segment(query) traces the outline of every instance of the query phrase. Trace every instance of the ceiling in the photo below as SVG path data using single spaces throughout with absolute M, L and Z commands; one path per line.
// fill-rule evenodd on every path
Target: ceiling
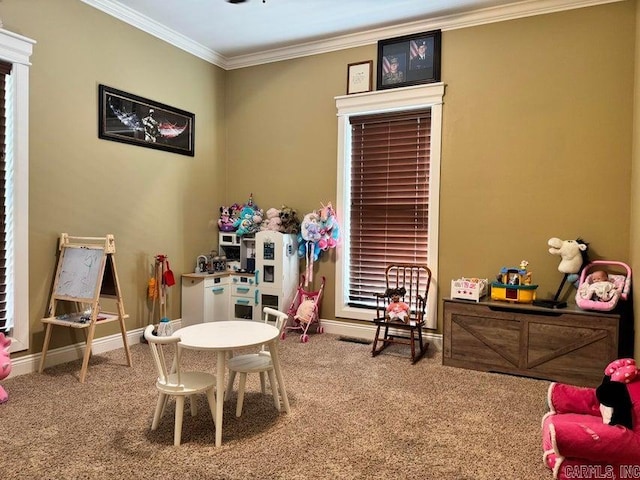
M 305 51 L 314 50 L 308 54 L 373 43 L 381 39 L 447 27 L 452 28 L 596 4 L 620 0 L 361 0 L 247 0 L 243 3 L 234 4 L 222 0 L 81 0 L 86 3 L 224 68 L 228 69 L 303 55 Z

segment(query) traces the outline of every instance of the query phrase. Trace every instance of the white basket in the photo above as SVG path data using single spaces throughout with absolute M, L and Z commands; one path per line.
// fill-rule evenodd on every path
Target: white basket
M 472 300 L 478 302 L 483 296 L 487 295 L 488 289 L 488 279 L 468 278 L 463 277 L 459 279 L 451 281 L 451 298 L 456 299 Z

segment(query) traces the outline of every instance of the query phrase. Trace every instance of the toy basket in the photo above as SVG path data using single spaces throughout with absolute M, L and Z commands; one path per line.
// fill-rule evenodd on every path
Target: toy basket
M 487 294 L 488 284 L 488 279 L 468 278 L 463 277 L 459 279 L 451 281 L 451 299 L 459 299 L 472 300 L 478 302 L 481 298 Z

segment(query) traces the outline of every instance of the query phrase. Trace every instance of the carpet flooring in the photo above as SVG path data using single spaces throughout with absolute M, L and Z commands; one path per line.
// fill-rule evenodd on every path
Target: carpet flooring
M 43 372 L 19 376 L 2 382 L 11 399 L 0 407 L 1 479 L 231 479 L 326 479 L 543 480 L 552 477 L 541 461 L 540 420 L 546 409 L 546 392 L 549 382 L 442 366 L 441 353 L 430 350 L 420 362 L 411 366 L 405 346 L 396 345 L 372 359 L 369 345 L 351 342 L 329 334 L 312 334 L 309 343 L 301 344 L 295 334 L 281 342 L 283 368 L 292 413 L 277 413 L 270 395 L 261 395 L 257 375 L 249 375 L 242 417 L 235 418 L 235 392 L 225 404 L 222 447 L 215 449 L 213 423 L 204 395 L 197 399 L 199 410 L 195 418 L 185 410 L 181 447 L 173 447 L 174 403 L 170 402 L 157 430 L 149 430 L 156 400 L 155 377 L 147 344 L 132 345 L 133 367 L 127 367 L 122 348 L 92 357 L 85 385 L 78 382 L 80 361 L 48 368 Z M 188 350 L 183 358 L 188 368 L 215 372 L 215 355 Z

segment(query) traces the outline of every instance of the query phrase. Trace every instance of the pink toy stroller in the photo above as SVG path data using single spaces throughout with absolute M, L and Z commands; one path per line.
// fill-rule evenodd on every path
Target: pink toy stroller
M 622 262 L 614 261 L 596 260 L 588 264 L 582 269 L 579 281 L 579 286 L 576 295 L 576 303 L 578 307 L 585 310 L 608 311 L 613 310 L 616 306 L 619 299 L 627 300 L 630 291 L 631 281 L 631 270 L 629 266 Z M 617 274 L 608 273 L 608 281 L 613 284 L 613 288 L 608 292 L 597 292 L 601 297 L 594 299 L 594 293 L 598 284 L 592 282 L 591 272 L 612 266 L 618 266 L 625 270 L 626 274 Z
M 324 329 L 320 324 L 319 309 L 326 278 L 323 276 L 319 290 L 314 292 L 304 290 L 305 276 L 301 275 L 301 280 L 292 303 L 287 312 L 292 320 L 290 325 L 287 325 L 281 336 L 283 340 L 286 336 L 286 332 L 291 330 L 302 331 L 300 338 L 301 343 L 306 343 L 309 341 L 308 330 L 312 324 L 316 324 L 316 333 L 323 333 Z

